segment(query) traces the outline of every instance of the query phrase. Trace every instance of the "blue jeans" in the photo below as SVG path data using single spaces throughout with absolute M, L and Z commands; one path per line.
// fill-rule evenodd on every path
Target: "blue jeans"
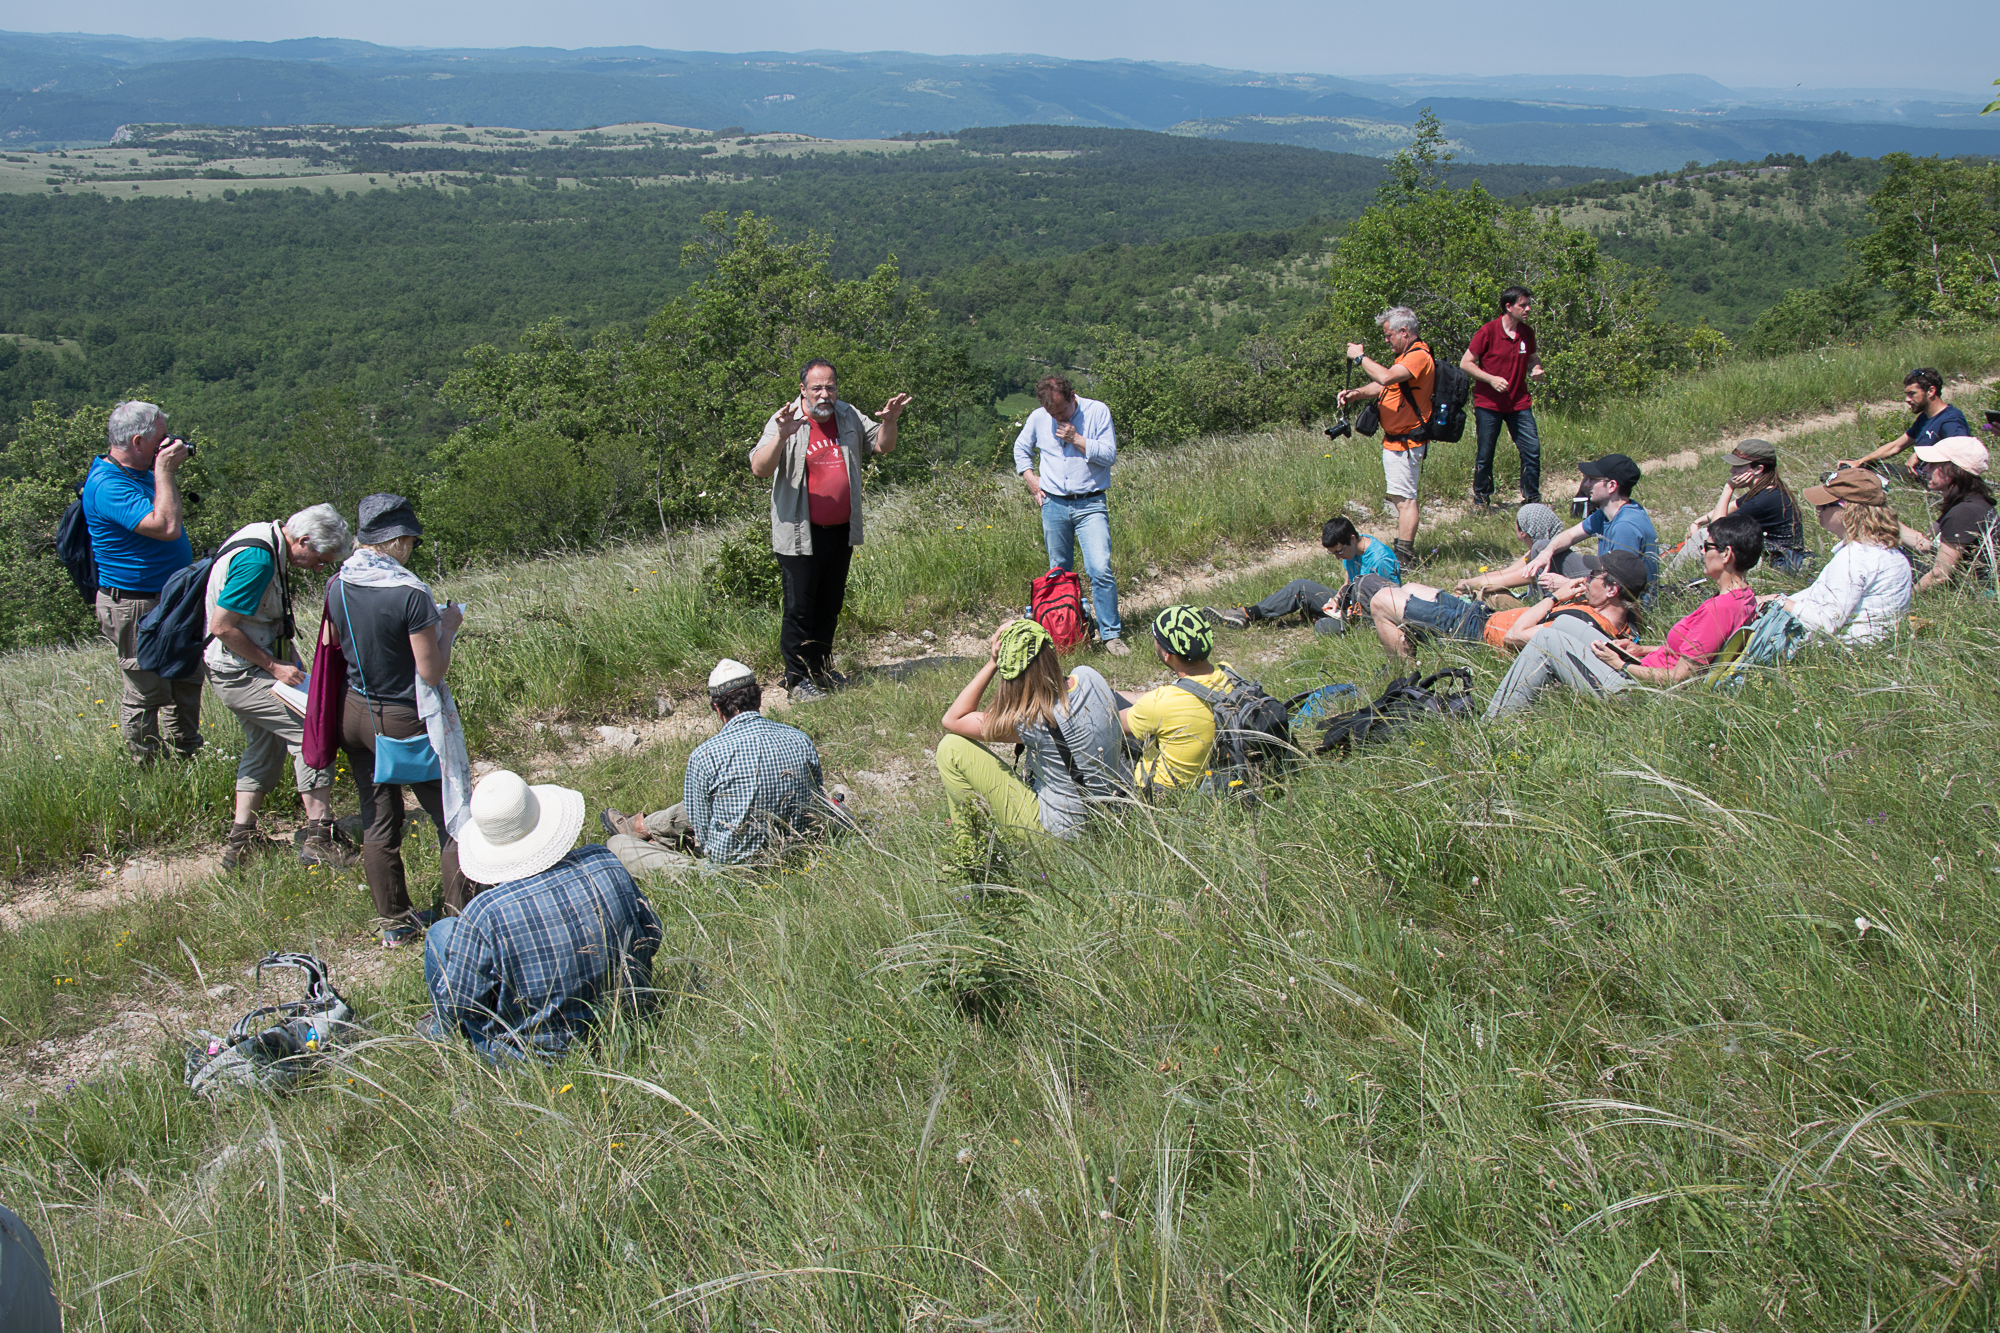
M 1076 548 L 1080 546 L 1100 639 L 1109 640 L 1122 637 L 1122 625 L 1119 618 L 1117 584 L 1112 568 L 1107 504 L 1103 494 L 1080 499 L 1048 495 L 1040 512 L 1050 567 L 1073 571 Z
M 1504 422 L 1518 451 L 1520 460 L 1519 487 L 1524 503 L 1540 501 L 1540 443 L 1536 423 L 1531 409 L 1506 412 L 1475 406 L 1476 454 L 1473 481 L 1473 494 L 1482 502 L 1490 501 L 1494 491 L 1493 466 L 1500 428 Z

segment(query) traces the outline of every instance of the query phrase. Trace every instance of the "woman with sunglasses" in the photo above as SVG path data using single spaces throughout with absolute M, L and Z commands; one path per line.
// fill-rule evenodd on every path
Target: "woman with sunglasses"
M 1535 632 L 1496 690 L 1485 716 L 1490 720 L 1524 709 L 1554 679 L 1576 690 L 1606 695 L 1623 691 L 1634 683 L 1666 686 L 1682 682 L 1707 665 L 1732 634 L 1755 617 L 1756 599 L 1744 575 L 1762 557 L 1763 539 L 1759 523 L 1750 515 L 1735 512 L 1712 522 L 1701 549 L 1705 574 L 1719 591 L 1672 627 L 1664 644 L 1649 650 L 1605 636 L 1596 626 L 1565 617 Z

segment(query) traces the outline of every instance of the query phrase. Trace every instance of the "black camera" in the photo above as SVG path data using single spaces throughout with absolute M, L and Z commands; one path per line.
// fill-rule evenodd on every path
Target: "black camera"
M 1348 417 L 1342 417 L 1324 428 L 1324 433 L 1329 440 L 1337 441 L 1343 438 L 1351 437 L 1354 432 L 1353 422 Z
M 195 458 L 197 450 L 196 442 L 179 437 L 169 437 L 161 443 L 160 449 L 164 449 L 179 444 L 184 446 L 189 459 Z

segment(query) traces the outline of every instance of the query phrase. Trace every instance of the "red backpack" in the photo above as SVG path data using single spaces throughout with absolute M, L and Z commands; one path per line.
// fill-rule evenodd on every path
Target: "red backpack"
M 1028 615 L 1049 632 L 1059 652 L 1066 652 L 1087 640 L 1093 632 L 1094 624 L 1085 599 L 1083 582 L 1076 572 L 1053 568 L 1031 582 Z

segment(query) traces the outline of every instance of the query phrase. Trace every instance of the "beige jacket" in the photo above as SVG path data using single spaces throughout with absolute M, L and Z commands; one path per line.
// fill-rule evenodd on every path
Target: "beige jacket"
M 247 539 L 275 547 L 276 565 L 274 575 L 267 584 L 255 613 L 240 620 L 239 628 L 254 644 L 281 661 L 290 660 L 292 644 L 282 639 L 284 624 L 284 584 L 289 572 L 289 548 L 280 522 L 255 522 L 233 533 L 224 546 Z M 205 615 L 212 620 L 234 560 L 250 548 L 241 548 L 217 559 L 209 573 L 205 590 Z M 212 672 L 230 673 L 251 671 L 256 669 L 217 639 L 209 640 L 203 658 Z
M 773 482 L 771 506 L 773 551 L 779 555 L 813 555 L 807 476 L 807 453 L 811 431 L 810 420 L 803 420 L 786 442 Z M 881 425 L 846 402 L 837 400 L 835 406 L 836 431 L 847 463 L 851 500 L 849 544 L 858 547 L 863 541 L 862 468 L 867 458 L 873 454 Z M 771 414 L 755 448 L 762 448 L 778 437 L 777 414 Z

